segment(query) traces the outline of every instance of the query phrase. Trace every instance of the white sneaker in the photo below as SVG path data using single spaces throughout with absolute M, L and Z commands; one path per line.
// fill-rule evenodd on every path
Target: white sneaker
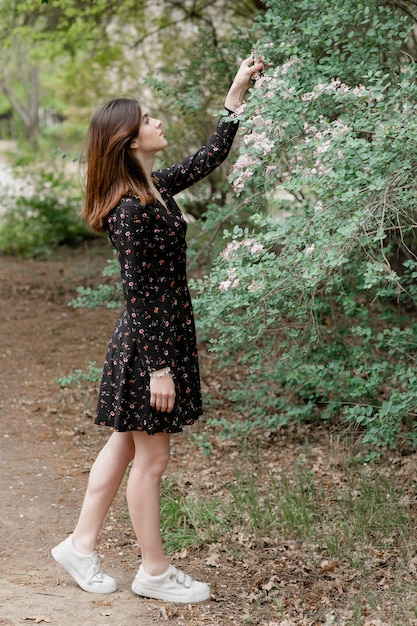
M 72 534 L 70 536 L 51 550 L 52 555 L 56 562 L 60 564 L 74 579 L 83 590 L 94 593 L 110 593 L 116 591 L 117 587 L 116 581 L 111 577 L 102 573 L 98 556 L 95 551 L 87 555 L 80 554 L 74 548 L 72 538 Z
M 141 565 L 132 585 L 132 591 L 139 595 L 154 599 L 171 602 L 186 603 L 194 603 L 210 599 L 210 588 L 207 584 L 193 580 L 190 576 L 170 565 L 168 569 L 164 574 L 157 576 L 149 576 Z

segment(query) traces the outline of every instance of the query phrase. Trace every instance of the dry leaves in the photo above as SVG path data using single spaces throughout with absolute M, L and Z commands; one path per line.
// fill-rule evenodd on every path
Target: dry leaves
M 322 576 L 329 573 L 333 573 L 338 566 L 339 564 L 337 560 L 332 560 L 328 561 L 324 559 L 321 563 L 321 568 L 318 575 Z

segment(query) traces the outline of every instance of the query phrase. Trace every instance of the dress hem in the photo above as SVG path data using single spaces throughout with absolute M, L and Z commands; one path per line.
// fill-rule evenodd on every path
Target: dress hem
M 183 432 L 183 428 L 189 426 L 193 426 L 199 419 L 203 415 L 203 411 L 194 417 L 189 419 L 189 421 L 184 422 L 175 427 L 167 428 L 163 428 L 159 430 L 142 428 L 133 428 L 118 429 L 112 424 L 107 423 L 103 421 L 95 420 L 93 425 L 107 427 L 113 429 L 113 432 L 145 432 L 150 435 L 161 433 L 165 433 L 172 434 L 179 433 Z

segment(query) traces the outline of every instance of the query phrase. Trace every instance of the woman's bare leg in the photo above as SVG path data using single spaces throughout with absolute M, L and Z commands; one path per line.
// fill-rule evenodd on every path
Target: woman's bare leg
M 94 550 L 97 537 L 109 508 L 117 492 L 127 468 L 134 456 L 135 445 L 131 432 L 113 432 L 97 457 L 91 469 L 87 488 L 79 518 L 73 534 L 73 546 L 80 554 L 88 554 Z
M 154 576 L 164 573 L 168 567 L 168 562 L 163 549 L 160 528 L 160 482 L 169 460 L 170 454 L 170 437 L 168 433 L 158 433 L 154 435 L 149 435 L 144 432 L 132 432 L 135 448 L 135 454 L 127 485 L 127 499 L 131 521 L 141 549 L 142 564 L 148 574 Z

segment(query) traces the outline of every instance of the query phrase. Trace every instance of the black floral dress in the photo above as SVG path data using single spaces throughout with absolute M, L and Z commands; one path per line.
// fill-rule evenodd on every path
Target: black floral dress
M 166 205 L 159 203 L 143 206 L 137 196 L 124 196 L 109 216 L 107 225 L 110 239 L 118 254 L 125 302 L 125 309 L 117 322 L 110 342 L 105 360 L 95 423 L 112 427 L 116 431 L 145 431 L 150 434 L 161 432 L 180 432 L 183 426 L 191 424 L 203 413 L 193 311 L 186 278 L 186 223 L 173 196 L 205 177 L 223 162 L 230 150 L 238 124 L 222 119 L 218 124 L 207 144 L 194 155 L 177 164 L 153 174 L 153 179 Z M 176 388 L 175 408 L 171 413 L 157 412 L 150 406 L 149 372 L 171 366 Z

